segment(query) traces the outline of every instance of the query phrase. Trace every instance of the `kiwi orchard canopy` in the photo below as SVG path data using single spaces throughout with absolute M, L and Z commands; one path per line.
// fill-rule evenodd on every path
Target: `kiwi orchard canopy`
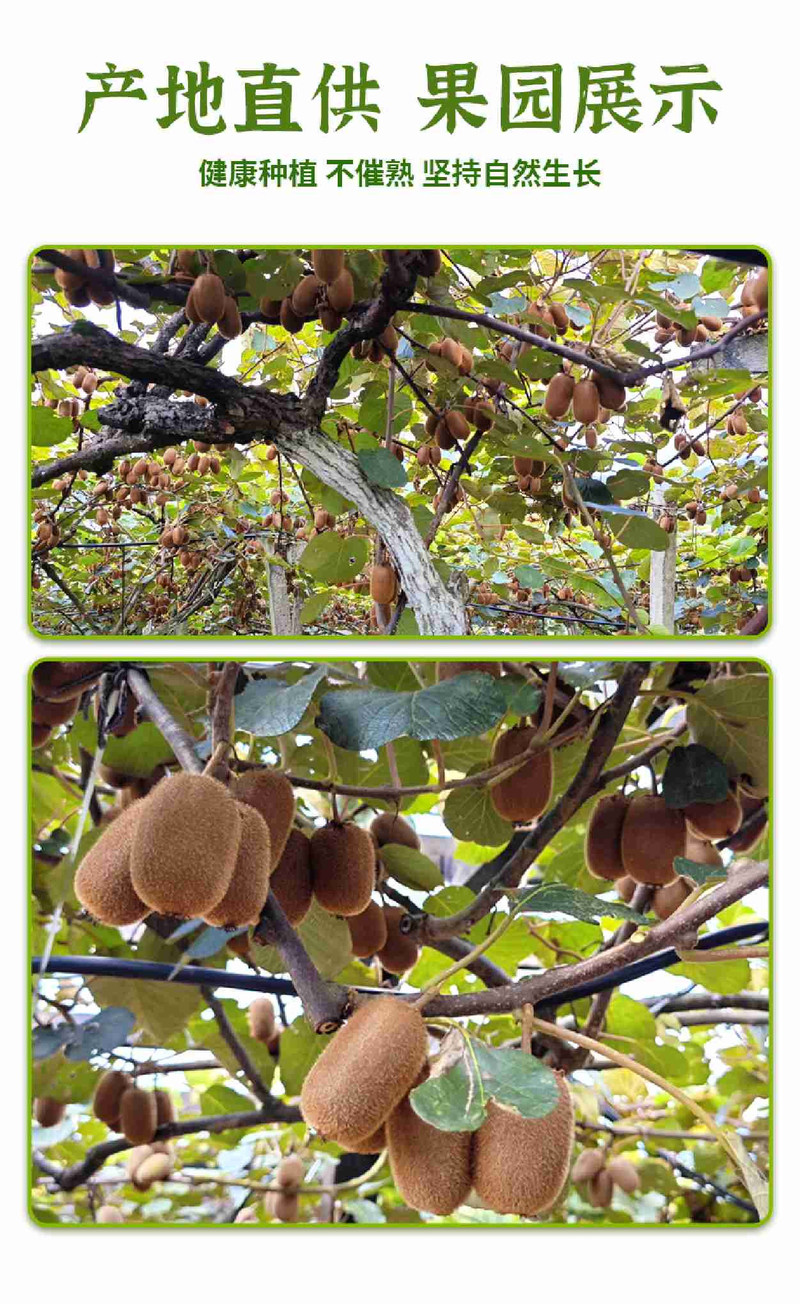
M 670 249 L 143 249 L 41 249 L 32 262 L 32 624 L 44 634 L 334 635 L 615 635 L 759 633 L 766 626 L 769 583 L 769 273 L 759 252 L 723 257 Z
M 500 661 L 41 661 L 32 672 L 32 1212 L 43 1225 L 340 1222 L 624 1224 L 752 1223 L 764 1218 L 769 1198 L 769 956 L 770 678 L 759 661 L 510 659 Z

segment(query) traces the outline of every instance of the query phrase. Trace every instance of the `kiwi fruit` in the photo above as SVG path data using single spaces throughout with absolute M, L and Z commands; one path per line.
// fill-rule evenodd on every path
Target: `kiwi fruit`
M 55 727 L 68 722 L 73 718 L 80 702 L 80 697 L 68 698 L 58 702 L 52 702 L 45 699 L 34 697 L 32 703 L 32 718 L 34 723 L 51 727 Z
M 416 832 L 410 823 L 397 813 L 391 812 L 382 812 L 373 820 L 369 830 L 379 847 L 389 844 L 401 845 L 416 850 L 420 849 L 420 840 Z
M 212 273 L 204 273 L 195 279 L 191 292 L 194 309 L 203 323 L 215 324 L 224 314 L 226 293 L 224 284 L 220 277 Z
M 395 600 L 397 593 L 397 577 L 393 567 L 387 564 L 373 565 L 370 577 L 370 594 L 374 601 L 381 604 L 390 604 Z
M 160 1089 L 156 1089 L 152 1092 L 156 1105 L 156 1113 L 157 1127 L 170 1124 L 175 1121 L 176 1114 L 172 1099 L 170 1095 L 166 1090 Z
M 327 288 L 328 307 L 341 314 L 346 314 L 354 304 L 354 288 L 353 279 L 348 269 L 344 268 L 335 279 Z
M 301 923 L 310 910 L 313 898 L 310 840 L 299 830 L 291 829 L 284 850 L 270 877 L 270 890 L 283 910 L 290 924 L 295 927 Z
M 245 772 L 236 779 L 231 791 L 238 802 L 243 802 L 257 810 L 268 827 L 271 844 L 271 862 L 273 867 L 277 866 L 288 840 L 295 816 L 296 800 L 292 784 L 281 771 L 273 768 L 264 768 Z
M 599 878 L 611 881 L 621 878 L 624 874 L 621 851 L 622 828 L 628 809 L 630 799 L 622 794 L 611 794 L 600 798 L 590 817 L 585 838 L 584 853 L 586 864 L 591 873 Z
M 501 663 L 497 661 L 472 661 L 468 662 L 458 661 L 436 662 L 436 681 L 440 683 L 454 678 L 462 674 L 471 673 L 483 673 L 488 674 L 495 678 L 500 678 L 502 671 Z
M 274 1006 L 267 996 L 255 998 L 248 1007 L 247 1016 L 249 1033 L 252 1038 L 266 1045 L 273 1039 L 276 1030 Z
M 137 831 L 142 802 L 134 802 L 119 814 L 84 856 L 75 875 L 74 886 L 75 893 L 82 906 L 99 922 L 117 927 L 138 923 L 148 914 L 148 908 L 133 886 L 131 874 L 131 847 Z
M 292 308 L 297 316 L 301 318 L 308 318 L 315 314 L 317 304 L 322 288 L 322 281 L 315 275 L 311 274 L 304 277 L 295 288 L 291 297 Z
M 360 1154 L 379 1154 L 385 1149 L 387 1144 L 386 1133 L 386 1125 L 382 1124 L 375 1132 L 357 1142 L 351 1142 L 348 1148 L 349 1152 Z
M 490 1099 L 486 1120 L 473 1136 L 473 1179 L 475 1191 L 483 1203 L 496 1212 L 532 1217 L 552 1207 L 567 1179 L 574 1138 L 574 1116 L 571 1096 L 564 1076 L 557 1073 L 558 1101 L 552 1112 L 542 1118 L 526 1119 L 512 1109 Z
M 242 334 L 242 321 L 239 309 L 235 298 L 230 295 L 226 295 L 222 314 L 218 320 L 217 326 L 221 335 L 230 341 Z
M 332 913 L 346 917 L 359 914 L 367 908 L 375 885 L 376 863 L 374 843 L 369 833 L 352 822 L 340 823 L 333 821 L 316 830 L 310 840 L 312 885 L 315 897 L 323 908 Z
M 60 288 L 70 291 L 80 291 L 84 285 L 84 278 L 79 274 L 56 267 L 54 271 L 54 279 Z M 83 249 L 66 249 L 61 252 L 74 261 L 86 264 L 86 258 Z
M 692 832 L 706 840 L 717 840 L 726 838 L 736 833 L 742 822 L 742 810 L 736 791 L 731 788 L 723 801 L 714 803 L 693 803 L 683 808 L 683 813 Z
M 120 1099 L 119 1118 L 120 1131 L 132 1145 L 147 1144 L 153 1140 L 157 1126 L 157 1104 L 154 1094 L 131 1085 L 122 1094 Z
M 614 887 L 618 895 L 623 902 L 630 903 L 638 885 L 633 879 L 626 875 L 623 875 L 615 880 Z
M 95 1215 L 95 1222 L 100 1225 L 123 1224 L 124 1220 L 122 1213 L 116 1206 L 103 1204 L 97 1211 Z
M 257 922 L 267 898 L 272 861 L 269 829 L 264 819 L 254 807 L 237 801 L 236 805 L 241 818 L 241 826 L 236 863 L 231 881 L 223 898 L 205 917 L 205 921 L 213 926 L 226 928 L 239 927 Z
M 156 786 L 148 796 L 132 808 L 138 814 L 131 849 L 131 878 L 135 892 L 151 910 L 182 918 L 204 917 L 221 901 L 230 886 L 237 860 L 241 821 L 237 805 L 224 785 L 208 775 L 180 773 Z
M 299 1221 L 299 1200 L 296 1194 L 281 1191 L 279 1192 L 267 1192 L 264 1198 L 264 1205 L 266 1213 L 271 1217 L 283 1223 L 295 1223 Z
M 545 395 L 544 405 L 546 414 L 553 419 L 562 419 L 568 412 L 572 401 L 575 384 L 574 378 L 563 372 L 559 372 L 549 381 Z
M 722 867 L 723 859 L 720 853 L 712 843 L 696 836 L 691 829 L 687 828 L 685 851 L 685 858 L 701 865 L 712 867 Z
M 736 854 L 743 854 L 750 850 L 765 836 L 768 824 L 766 808 L 762 799 L 752 797 L 741 789 L 738 794 L 742 811 L 743 823 L 749 819 L 757 810 L 761 810 L 761 817 L 753 822 L 753 826 L 744 831 L 739 831 L 729 842 L 729 849 Z
M 565 334 L 570 325 L 570 320 L 565 305 L 556 301 L 549 303 L 549 310 L 554 324 L 559 334 Z
M 316 277 L 327 285 L 333 284 L 344 269 L 345 260 L 344 250 L 328 249 L 312 250 L 312 263 Z
M 640 1181 L 636 1167 L 629 1160 L 619 1157 L 611 1160 L 605 1169 L 615 1185 L 628 1194 L 632 1194 L 639 1189 Z
M 38 664 L 34 669 L 32 677 L 32 687 L 37 696 L 53 702 L 61 702 L 78 696 L 99 682 L 103 667 L 94 662 L 68 662 L 46 661 Z
M 279 1163 L 275 1177 L 276 1182 L 282 1187 L 291 1189 L 299 1187 L 302 1183 L 305 1175 L 305 1167 L 298 1155 L 288 1155 Z
M 389 996 L 369 998 L 336 1034 L 309 1071 L 302 1088 L 300 1106 L 305 1121 L 323 1137 L 346 1147 L 371 1135 L 383 1124 L 415 1083 L 427 1057 L 427 1032 L 420 1012 L 401 1000 Z
M 279 317 L 279 321 L 281 326 L 290 333 L 295 334 L 299 332 L 303 327 L 304 323 L 304 319 L 295 312 L 293 305 L 291 296 L 287 296 L 282 300 Z
M 603 408 L 613 411 L 619 411 L 624 407 L 626 400 L 626 389 L 616 381 L 602 375 L 595 375 L 594 382 L 598 391 L 599 401 Z
M 34 1105 L 34 1117 L 38 1125 L 44 1128 L 50 1128 L 56 1126 L 64 1116 L 66 1108 L 66 1104 L 49 1095 L 35 1098 Z
M 658 886 L 671 882 L 675 878 L 674 859 L 684 855 L 686 830 L 685 820 L 682 812 L 668 807 L 663 797 L 651 793 L 639 792 L 632 796 L 623 822 L 621 848 L 624 872 L 637 882 Z
M 582 1182 L 591 1180 L 605 1165 L 605 1150 L 597 1148 L 583 1150 L 574 1164 L 571 1171 L 571 1179 L 573 1183 L 578 1184 Z
M 590 1181 L 588 1185 L 588 1199 L 594 1208 L 607 1208 L 610 1204 L 613 1197 L 613 1180 L 609 1173 L 607 1168 L 602 1168 Z
M 251 1205 L 237 1211 L 237 1213 L 234 1218 L 234 1224 L 258 1224 L 258 1216 L 255 1210 Z
M 31 738 L 31 745 L 34 750 L 41 748 L 46 744 L 52 735 L 53 731 L 51 727 L 43 724 L 38 724 L 32 721 Z
M 420 262 L 420 274 L 425 277 L 432 277 L 438 274 L 441 268 L 442 263 L 441 254 L 437 248 L 433 250 L 421 250 L 418 255 Z
M 688 880 L 678 876 L 671 882 L 657 888 L 653 894 L 652 907 L 659 919 L 666 920 L 686 900 L 693 890 L 694 885 Z
M 587 426 L 597 420 L 600 405 L 597 387 L 592 379 L 588 378 L 579 381 L 575 386 L 572 397 L 573 416 L 576 421 Z
M 547 807 L 551 799 L 553 786 L 553 761 L 551 749 L 547 748 L 535 754 L 518 769 L 507 777 L 502 778 L 490 788 L 490 797 L 495 810 L 504 818 L 514 822 L 526 822 L 538 817 Z M 492 766 L 517 756 L 526 751 L 536 733 L 534 727 L 519 725 L 500 733 L 495 742 L 492 755 Z
M 143 1161 L 156 1152 L 156 1149 L 154 1145 L 143 1144 L 132 1148 L 129 1152 L 126 1161 L 126 1173 L 129 1180 L 136 1182 L 136 1174 Z
M 443 1216 L 451 1214 L 468 1196 L 472 1183 L 470 1159 L 473 1133 L 445 1131 L 432 1126 L 417 1115 L 407 1094 L 386 1121 L 386 1135 L 389 1158 L 395 1184 L 405 1203 L 412 1208 Z
M 750 284 L 750 292 L 751 302 L 761 311 L 766 310 L 768 306 L 769 276 L 767 268 L 762 268 Z
M 172 1171 L 172 1156 L 167 1153 L 156 1152 L 149 1155 L 141 1162 L 136 1170 L 134 1181 L 137 1187 L 142 1190 L 147 1190 L 155 1182 L 167 1179 Z
M 391 973 L 402 974 L 413 968 L 419 959 L 420 949 L 412 935 L 400 932 L 400 922 L 407 912 L 399 907 L 384 905 L 383 910 L 387 932 L 386 942 L 377 954 L 377 958 L 384 969 Z
M 95 1089 L 92 1106 L 95 1118 L 117 1131 L 120 1120 L 120 1108 L 122 1096 L 132 1085 L 132 1080 L 128 1074 L 120 1071 L 112 1070 L 103 1074 Z
M 371 900 L 365 910 L 358 914 L 347 918 L 351 939 L 352 954 L 357 958 L 365 958 L 380 952 L 387 942 L 388 931 L 383 909 L 376 902 Z

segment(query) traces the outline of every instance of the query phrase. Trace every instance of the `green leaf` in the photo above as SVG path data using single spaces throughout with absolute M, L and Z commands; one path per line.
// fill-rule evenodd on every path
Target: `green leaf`
M 354 1198 L 343 1200 L 343 1210 L 352 1217 L 356 1224 L 381 1225 L 386 1224 L 387 1220 L 386 1215 L 374 1200 Z
M 487 847 L 494 847 L 508 842 L 513 834 L 513 825 L 498 814 L 492 802 L 489 787 L 467 786 L 450 791 L 443 809 L 443 820 L 450 833 L 456 838 L 465 842 L 474 842 Z
M 172 748 L 154 724 L 145 721 L 124 738 L 109 737 L 102 755 L 103 763 L 132 777 L 145 778 L 151 775 L 157 765 L 173 760 Z
M 280 736 L 290 731 L 299 723 L 306 711 L 317 686 L 326 675 L 325 667 L 319 667 L 310 671 L 294 684 L 287 684 L 285 680 L 273 679 L 255 679 L 250 681 L 243 692 L 235 698 L 236 720 L 237 729 L 262 737 Z
M 487 675 L 470 673 L 424 689 L 405 692 L 388 692 L 380 690 L 343 690 L 326 693 L 321 699 L 317 725 L 336 745 L 349 750 L 375 749 L 399 737 L 447 741 L 486 731 L 495 725 L 505 713 L 504 696 L 496 681 Z
M 687 720 L 695 741 L 705 746 L 725 764 L 730 778 L 746 775 L 758 796 L 769 792 L 770 731 L 769 724 L 770 683 L 768 673 L 753 672 L 745 675 L 720 677 L 706 682 L 692 697 L 687 707 Z
M 609 515 L 610 528 L 619 542 L 632 549 L 647 549 L 651 551 L 666 551 L 670 537 L 657 522 L 645 515 L 622 515 L 614 513 Z
M 668 807 L 679 809 L 696 802 L 712 804 L 724 801 L 728 794 L 729 786 L 728 774 L 725 764 L 707 748 L 698 744 L 674 748 L 668 759 L 662 782 L 662 792 Z
M 374 449 L 358 451 L 357 459 L 370 482 L 380 487 L 388 489 L 400 487 L 408 482 L 408 477 L 401 461 L 396 458 L 387 448 L 379 447 Z
M 306 1021 L 302 1015 L 281 1033 L 279 1066 L 280 1076 L 287 1095 L 294 1096 L 299 1095 L 306 1076 L 313 1064 L 329 1043 L 333 1036 L 317 1035 Z
M 412 848 L 396 844 L 385 844 L 380 851 L 380 858 L 389 876 L 412 890 L 420 890 L 431 891 L 442 884 L 443 880 L 438 866 L 426 856 Z
M 333 599 L 335 595 L 335 590 L 331 588 L 312 595 L 306 600 L 301 609 L 300 620 L 302 625 L 313 624 Z
M 359 536 L 342 537 L 336 531 L 330 530 L 316 536 L 304 549 L 301 561 L 302 568 L 307 571 L 319 582 L 330 585 L 342 580 L 352 579 L 362 570 L 368 558 L 370 547 L 369 539 Z
M 308 954 L 321 976 L 327 980 L 333 979 L 348 962 L 352 955 L 350 933 L 345 920 L 333 916 L 326 911 L 314 900 L 307 916 L 297 928 L 297 932 Z M 274 974 L 286 972 L 285 962 L 276 947 L 260 946 L 251 942 L 251 950 L 258 967 Z
M 175 1034 L 182 1031 L 202 1000 L 199 991 L 194 987 L 140 979 L 103 978 L 91 980 L 92 994 L 97 1004 L 106 1007 L 123 1005 L 135 1014 L 137 1025 L 159 1046 L 166 1045 Z M 175 963 L 177 956 L 174 948 L 147 933 L 137 947 L 136 959 Z
M 466 1055 L 446 1072 L 430 1078 L 411 1092 L 409 1099 L 415 1113 L 423 1120 L 439 1130 L 447 1132 L 475 1132 L 486 1119 L 485 1097 L 473 1064 Z
M 477 1060 L 485 1093 L 499 1104 L 512 1107 L 523 1117 L 530 1119 L 542 1118 L 551 1113 L 558 1103 L 558 1087 L 554 1072 L 539 1059 L 519 1049 L 494 1049 L 474 1039 L 471 1044 Z
M 729 961 L 711 962 L 705 964 L 701 962 L 686 962 L 670 967 L 666 972 L 679 975 L 715 994 L 730 995 L 738 993 L 747 988 L 750 980 L 750 969 L 747 959 L 734 959 Z
M 608 487 L 616 500 L 623 500 L 644 495 L 650 490 L 650 477 L 644 472 L 626 468 L 619 471 L 606 482 Z
M 684 857 L 675 857 L 673 864 L 677 875 L 690 878 L 697 884 L 702 884 L 714 880 L 722 880 L 727 878 L 727 870 L 722 866 L 711 866 L 698 863 Z
M 603 901 L 579 889 L 560 883 L 547 883 L 518 898 L 518 905 L 524 913 L 543 914 L 559 913 L 586 922 L 596 922 L 603 918 L 616 918 L 643 925 L 654 922 L 623 903 Z
M 62 443 L 73 434 L 73 424 L 70 418 L 57 416 L 55 409 L 39 406 L 31 407 L 31 444 L 35 447 L 51 447 Z

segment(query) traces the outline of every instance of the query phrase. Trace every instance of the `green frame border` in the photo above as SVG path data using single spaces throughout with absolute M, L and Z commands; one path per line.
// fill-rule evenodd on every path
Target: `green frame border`
M 137 642 L 185 642 L 188 637 L 200 641 L 236 642 L 248 644 L 262 644 L 273 641 L 314 647 L 325 646 L 340 635 L 263 636 L 246 634 L 163 635 L 159 634 L 97 634 L 84 636 L 94 641 Z M 765 638 L 772 628 L 774 617 L 774 569 L 772 541 L 775 536 L 774 403 L 774 347 L 772 330 L 768 332 L 768 359 L 770 400 L 767 418 L 769 496 L 768 505 L 770 561 L 767 585 L 768 621 L 763 632 L 747 637 L 756 640 Z M 409 636 L 396 642 L 447 641 L 463 643 L 503 637 L 511 647 L 524 640 L 537 644 L 545 644 L 561 636 L 536 634 L 498 636 L 487 633 L 461 636 Z M 569 246 L 578 253 L 590 253 L 605 248 L 628 250 L 650 247 L 670 253 L 690 252 L 687 245 L 646 241 L 628 242 L 614 245 L 586 244 L 576 241 Z M 31 544 L 27 537 L 24 555 L 27 628 L 37 638 L 48 643 L 73 636 L 43 633 L 33 625 L 33 591 L 31 581 Z M 25 338 L 28 343 L 32 310 L 32 262 L 39 248 L 61 246 L 59 241 L 42 241 L 28 256 L 26 263 L 26 307 Z M 558 241 L 528 244 L 498 242 L 468 246 L 461 244 L 436 247 L 499 249 L 536 251 L 561 247 Z M 30 519 L 35 501 L 30 482 L 32 435 L 31 407 L 28 401 L 26 419 L 28 459 L 26 465 L 24 490 Z M 661 637 L 660 641 L 685 644 L 699 641 L 705 647 L 709 640 L 728 641 L 742 636 L 732 634 L 676 634 Z M 765 256 L 769 278 L 769 299 L 772 306 L 775 276 L 773 258 L 762 245 L 740 243 L 719 244 L 718 250 L 748 248 L 756 250 Z M 261 252 L 294 246 L 276 242 L 261 244 L 241 241 L 242 246 Z M 582 645 L 613 641 L 613 636 L 591 634 L 574 641 Z M 348 247 L 354 250 L 402 247 L 361 241 Z M 161 247 L 159 242 L 118 240 L 116 245 L 135 248 L 150 242 L 154 248 Z M 390 644 L 393 640 L 372 635 L 349 638 L 348 643 L 359 639 Z M 216 246 L 202 243 L 196 245 L 178 244 L 169 247 L 211 249 Z M 32 373 L 26 360 L 26 383 L 30 386 Z M 115 247 L 101 242 L 96 248 Z M 320 248 L 333 248 L 330 244 L 321 243 Z
M 765 1217 L 754 1223 L 686 1223 L 677 1226 L 655 1222 L 622 1224 L 554 1224 L 530 1222 L 515 1224 L 438 1223 L 430 1227 L 419 1223 L 373 1224 L 300 1224 L 260 1227 L 261 1231 L 311 1230 L 336 1232 L 345 1228 L 376 1232 L 402 1230 L 421 1232 L 450 1228 L 461 1231 L 527 1231 L 622 1232 L 660 1229 L 666 1232 L 717 1230 L 744 1231 L 766 1227 L 774 1213 L 775 1186 L 774 1047 L 773 1040 L 775 1025 L 774 875 L 770 872 L 768 895 L 771 941 L 768 965 L 770 1000 L 768 1034 L 769 1130 L 769 1207 Z M 28 866 L 26 930 L 26 983 L 31 975 L 33 910 L 32 899 L 34 857 L 29 832 L 33 806 L 32 779 L 34 754 L 30 736 L 32 720 L 31 706 L 32 678 L 35 667 L 53 657 L 39 657 L 30 665 L 27 675 L 27 793 L 25 834 L 28 847 Z M 768 676 L 769 698 L 769 763 L 770 801 L 774 795 L 775 762 L 774 677 L 769 664 L 758 656 L 735 656 L 733 661 L 755 667 Z M 33 1006 L 33 986 L 29 986 L 27 1006 L 28 1024 L 23 1034 L 26 1040 L 24 1059 L 27 1066 L 25 1101 L 25 1135 L 29 1156 L 32 1150 L 33 1122 L 32 1118 L 33 1058 L 30 1034 Z M 328 662 L 333 660 L 406 662 L 409 656 L 356 656 L 351 658 L 298 654 L 285 656 L 213 658 L 239 660 L 263 660 L 265 664 L 278 664 L 289 661 Z M 109 1225 L 109 1229 L 124 1232 L 216 1230 L 234 1230 L 234 1224 L 200 1222 L 188 1224 Z M 39 1223 L 33 1211 L 31 1163 L 26 1161 L 26 1207 L 31 1224 L 43 1231 L 95 1231 L 97 1224 Z M 161 657 L 72 657 L 65 660 L 106 661 L 132 661 L 147 666 L 208 660 L 201 655 Z M 708 655 L 688 657 L 677 654 L 653 658 L 662 662 L 708 661 Z M 593 658 L 617 664 L 640 660 L 641 656 Z M 769 865 L 773 868 L 774 815 L 770 815 Z M 413 656 L 415 661 L 435 661 L 443 659 L 434 655 Z M 507 650 L 487 659 L 500 661 L 509 659 Z M 571 655 L 558 660 L 587 660 L 591 658 Z M 535 652 L 527 659 L 539 659 Z M 720 655 L 719 661 L 731 659 Z

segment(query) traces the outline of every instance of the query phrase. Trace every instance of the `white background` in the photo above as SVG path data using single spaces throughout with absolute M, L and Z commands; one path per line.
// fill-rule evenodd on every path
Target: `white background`
M 771 567 L 777 618 L 767 640 L 649 647 L 650 654 L 762 655 L 775 673 L 777 856 L 781 928 L 775 928 L 783 1011 L 793 1014 L 795 955 L 779 953 L 798 899 L 792 822 L 796 803 L 797 497 L 793 447 L 797 422 L 797 43 L 786 5 L 725 3 L 685 6 L 611 3 L 456 5 L 354 3 L 298 6 L 140 3 L 124 8 L 85 0 L 78 10 L 42 1 L 30 13 L 14 5 L 6 15 L 3 85 L 3 357 L 5 365 L 4 590 L 2 641 L 6 972 L 16 997 L 6 999 L 4 1093 L 5 1157 L 2 1224 L 29 1289 L 69 1304 L 94 1292 L 224 1293 L 321 1294 L 328 1303 L 376 1294 L 383 1304 L 441 1290 L 531 1298 L 553 1293 L 616 1300 L 636 1284 L 655 1304 L 688 1287 L 694 1297 L 745 1299 L 793 1266 L 797 1216 L 797 1035 L 787 1016 L 778 1023 L 776 1211 L 767 1229 L 743 1231 L 600 1233 L 516 1232 L 356 1232 L 303 1233 L 271 1232 L 269 1241 L 214 1232 L 111 1234 L 46 1233 L 26 1222 L 24 928 L 25 864 L 26 671 L 45 646 L 26 631 L 25 387 L 27 382 L 26 259 L 38 246 L 180 242 L 192 244 L 580 244 L 761 245 L 774 257 L 775 432 L 773 453 L 776 534 Z M 197 171 L 201 157 L 515 157 L 519 155 L 598 156 L 605 180 L 599 190 L 466 191 L 200 190 Z M 598 136 L 572 130 L 577 66 L 633 62 L 648 124 L 656 110 L 648 83 L 662 79 L 659 64 L 703 62 L 724 87 L 714 128 L 700 115 L 690 137 L 663 123 L 632 135 L 614 126 Z M 564 125 L 561 134 L 498 130 L 499 64 L 551 64 L 565 66 Z M 376 136 L 360 125 L 322 138 L 312 95 L 325 60 L 338 66 L 364 59 L 380 82 L 381 126 Z M 156 126 L 167 63 L 194 70 L 204 58 L 226 81 L 228 131 L 203 139 L 179 122 L 165 131 Z M 233 132 L 240 115 L 237 70 L 258 67 L 266 60 L 301 70 L 295 111 L 305 131 L 289 136 Z M 421 132 L 425 63 L 478 62 L 489 119 L 480 130 Z M 87 72 L 101 71 L 107 59 L 144 71 L 147 102 L 101 102 L 87 130 L 78 137 Z M 638 653 L 638 642 L 573 645 L 550 640 L 547 655 Z M 220 645 L 142 645 L 142 654 L 220 655 Z M 131 646 L 103 644 L 103 653 L 131 656 Z M 63 656 L 85 655 L 87 646 L 64 642 Z M 274 643 L 257 650 L 270 658 L 288 650 Z M 500 650 L 475 640 L 474 656 Z

